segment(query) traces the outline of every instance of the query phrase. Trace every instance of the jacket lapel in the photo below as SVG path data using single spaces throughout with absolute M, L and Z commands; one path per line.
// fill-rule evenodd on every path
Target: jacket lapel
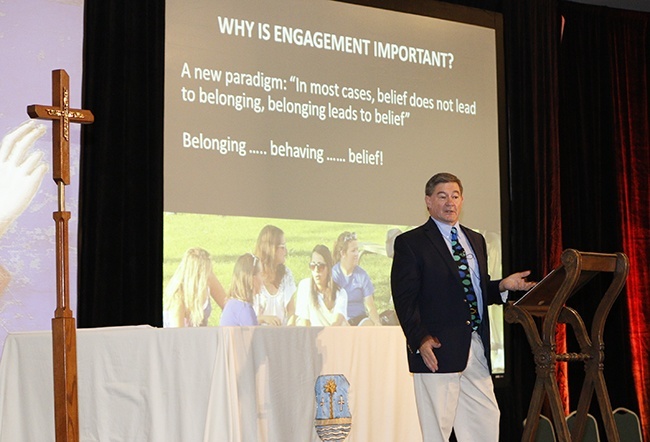
M 461 282 L 457 266 L 453 259 L 448 247 L 443 236 L 438 227 L 430 217 L 424 228 L 425 234 L 433 245 L 436 252 L 445 263 L 449 269 L 457 278 L 459 283 Z

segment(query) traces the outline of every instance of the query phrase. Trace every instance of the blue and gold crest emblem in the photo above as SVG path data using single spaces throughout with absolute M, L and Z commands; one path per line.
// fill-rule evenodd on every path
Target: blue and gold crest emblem
M 315 386 L 316 402 L 316 412 L 315 425 L 316 431 L 321 440 L 325 442 L 343 441 L 350 434 L 352 418 L 349 407 L 348 397 L 349 383 L 344 375 L 322 375 L 317 378 Z

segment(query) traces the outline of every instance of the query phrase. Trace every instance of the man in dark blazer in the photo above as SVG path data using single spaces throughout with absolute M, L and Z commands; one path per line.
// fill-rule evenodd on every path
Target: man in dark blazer
M 398 319 L 406 337 L 409 368 L 413 374 L 417 406 L 424 442 L 448 441 L 453 428 L 458 441 L 498 441 L 499 425 L 499 409 L 494 395 L 490 369 L 490 329 L 487 308 L 489 304 L 504 304 L 509 290 L 529 290 L 535 283 L 526 281 L 529 271 L 516 273 L 498 281 L 491 281 L 487 271 L 488 267 L 486 242 L 483 236 L 459 224 L 459 218 L 463 201 L 462 182 L 450 173 L 438 173 L 429 180 L 425 189 L 425 201 L 431 217 L 425 224 L 399 236 L 395 239 L 391 281 L 392 295 Z M 454 257 L 454 248 L 460 248 L 469 270 L 467 278 L 457 263 L 461 258 Z M 471 304 L 473 293 L 477 304 Z

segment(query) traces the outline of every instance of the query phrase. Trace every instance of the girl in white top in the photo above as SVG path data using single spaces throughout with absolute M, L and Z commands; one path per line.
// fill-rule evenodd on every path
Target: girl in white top
M 285 265 L 287 251 L 284 232 L 276 226 L 267 225 L 260 232 L 257 240 L 255 254 L 262 262 L 262 272 L 263 284 L 259 293 L 255 295 L 253 305 L 260 324 L 275 325 L 294 325 L 295 320 L 294 316 L 295 310 L 294 293 L 296 289 L 295 281 L 291 271 Z
M 332 271 L 333 261 L 329 249 L 323 245 L 317 245 L 312 252 L 310 266 L 312 277 L 301 281 L 298 288 L 296 308 L 296 314 L 297 318 L 296 325 L 313 326 L 328 326 L 349 325 L 346 319 L 348 302 L 346 290 L 340 288 L 332 279 Z

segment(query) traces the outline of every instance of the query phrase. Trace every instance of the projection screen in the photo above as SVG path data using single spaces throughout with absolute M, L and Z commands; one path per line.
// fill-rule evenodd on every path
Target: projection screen
M 427 221 L 423 186 L 434 173 L 447 170 L 463 180 L 465 199 L 461 223 L 485 234 L 489 246 L 491 277 L 501 277 L 501 186 L 500 151 L 504 134 L 500 122 L 499 68 L 501 36 L 494 16 L 480 11 L 469 21 L 447 4 L 443 18 L 324 0 L 238 1 L 230 0 L 166 0 L 166 29 L 164 196 L 164 286 L 168 285 L 189 248 L 203 248 L 210 254 L 212 268 L 225 293 L 230 289 L 235 261 L 242 254 L 255 252 L 258 235 L 264 226 L 275 225 L 283 232 L 287 253 L 285 262 L 296 286 L 312 276 L 309 267 L 314 246 L 321 243 L 331 250 L 342 232 L 355 233 L 361 257 L 359 263 L 372 281 L 374 305 L 384 325 L 394 324 L 389 279 L 393 236 Z M 496 373 L 504 370 L 501 309 L 492 309 L 494 328 L 493 363 Z M 210 299 L 207 325 L 220 325 L 221 307 Z

